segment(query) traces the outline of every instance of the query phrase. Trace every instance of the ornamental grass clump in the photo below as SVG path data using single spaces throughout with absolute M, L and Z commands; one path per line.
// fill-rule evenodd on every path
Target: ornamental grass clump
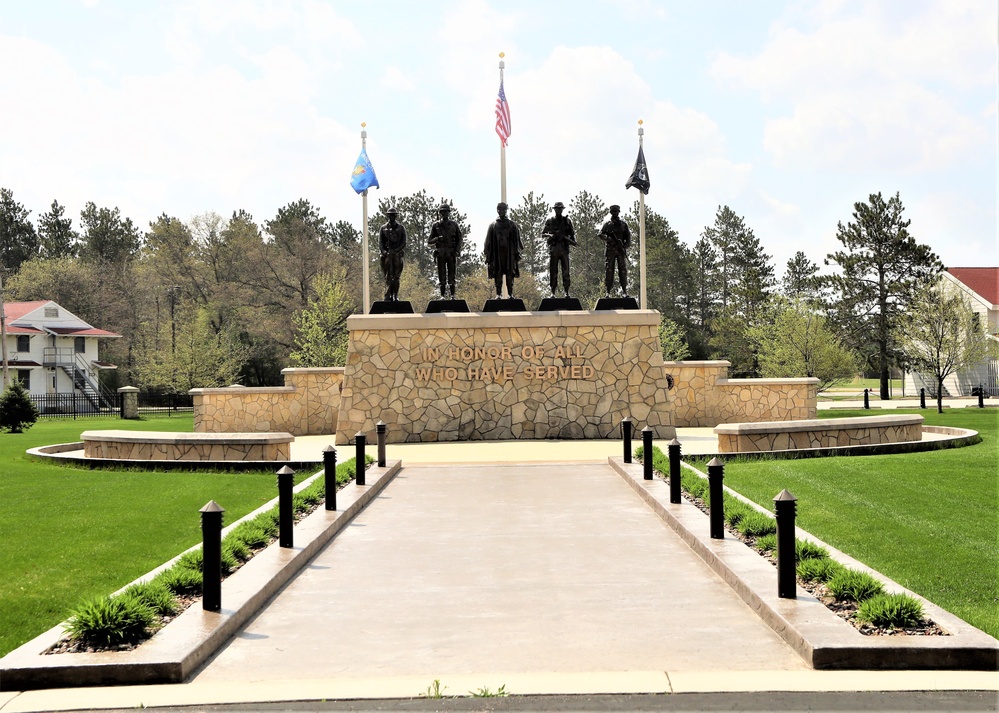
M 858 621 L 880 627 L 888 627 L 895 628 L 916 626 L 923 621 L 923 611 L 921 603 L 909 595 L 897 593 L 881 593 L 873 596 L 860 603 L 856 615 Z
M 843 571 L 837 573 L 828 580 L 827 586 L 831 594 L 838 600 L 850 600 L 861 602 L 875 595 L 883 592 L 883 585 L 868 573 L 844 568 Z
M 161 580 L 155 579 L 151 581 L 134 584 L 125 589 L 124 595 L 134 596 L 146 604 L 159 616 L 170 616 L 178 611 L 179 605 L 173 593 Z
M 196 570 L 174 564 L 174 566 L 158 575 L 154 580 L 160 582 L 168 589 L 176 595 L 201 595 L 203 586 L 202 574 L 200 569 Z
M 252 550 L 259 549 L 267 545 L 271 540 L 274 534 L 268 532 L 259 524 L 255 520 L 241 523 L 232 530 L 225 539 L 225 541 L 238 541 L 242 543 Z
M 772 552 L 776 550 L 777 542 L 776 533 L 771 533 L 756 538 L 752 546 L 758 551 L 762 553 Z
M 65 628 L 70 637 L 86 645 L 98 647 L 113 647 L 133 643 L 147 636 L 147 629 L 158 620 L 152 608 L 139 597 L 123 593 L 114 597 L 105 596 L 87 600 L 73 611 Z
M 804 559 L 799 561 L 796 568 L 796 574 L 799 579 L 805 582 L 827 582 L 834 576 L 845 569 L 841 564 L 830 558 L 815 558 L 811 559 Z
M 741 519 L 736 528 L 741 534 L 747 537 L 758 537 L 765 535 L 776 533 L 776 521 L 773 517 L 757 511 L 753 511 Z
M 796 562 L 800 562 L 811 559 L 825 559 L 829 558 L 828 550 L 812 542 L 805 540 L 795 539 L 795 552 Z

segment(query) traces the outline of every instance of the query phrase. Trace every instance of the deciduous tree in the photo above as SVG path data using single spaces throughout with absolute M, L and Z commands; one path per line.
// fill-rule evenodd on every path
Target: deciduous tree
M 293 315 L 292 319 L 295 329 L 295 348 L 290 354 L 290 361 L 298 367 L 332 367 L 345 365 L 348 341 L 346 321 L 354 305 L 344 286 L 344 275 L 342 270 L 337 276 L 321 273 L 314 278 L 313 291 L 315 295 L 305 309 Z

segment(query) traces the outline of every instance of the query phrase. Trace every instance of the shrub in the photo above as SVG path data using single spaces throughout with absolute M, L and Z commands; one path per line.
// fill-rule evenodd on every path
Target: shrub
M 87 600 L 72 612 L 65 629 L 72 638 L 93 646 L 110 647 L 125 643 L 131 643 L 144 637 L 148 628 L 156 622 L 156 616 L 152 608 L 138 597 L 126 594 L 115 597 L 100 597 Z
M 829 558 L 814 558 L 800 560 L 797 565 L 796 572 L 798 578 L 806 582 L 827 582 L 834 576 L 845 569 L 841 564 Z
M 858 608 L 856 616 L 859 621 L 872 624 L 876 626 L 895 627 L 915 626 L 923 620 L 923 611 L 921 603 L 911 596 L 904 594 L 883 593 L 872 596 L 861 603 Z
M 179 607 L 174 595 L 166 585 L 158 578 L 151 581 L 132 585 L 125 590 L 124 595 L 134 596 L 142 601 L 152 609 L 158 616 L 165 616 L 175 613 Z
M 776 533 L 761 535 L 755 539 L 754 545 L 755 549 L 762 553 L 776 550 Z
M 31 427 L 38 419 L 39 413 L 28 393 L 18 379 L 14 377 L 0 396 L 0 429 L 12 433 L 21 433 Z
M 849 599 L 857 602 L 861 602 L 875 595 L 883 592 L 883 585 L 868 573 L 844 568 L 829 579 L 827 585 L 832 595 L 839 600 Z
M 812 559 L 827 559 L 829 555 L 828 551 L 824 548 L 814 543 L 805 540 L 795 539 L 795 554 L 796 562 Z
M 752 511 L 742 518 L 736 528 L 743 535 L 749 537 L 758 537 L 776 532 L 776 521 L 773 517 L 757 511 Z

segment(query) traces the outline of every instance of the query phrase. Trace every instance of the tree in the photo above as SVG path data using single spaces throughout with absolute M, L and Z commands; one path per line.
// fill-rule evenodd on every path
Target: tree
M 346 321 L 354 305 L 344 287 L 344 273 L 336 276 L 320 273 L 314 280 L 313 288 L 315 295 L 305 309 L 293 315 L 292 319 L 295 329 L 295 349 L 289 354 L 293 364 L 304 367 L 324 367 L 345 366 L 348 341 Z
M 820 379 L 819 391 L 823 391 L 838 382 L 852 378 L 857 368 L 855 356 L 840 343 L 828 327 L 825 318 L 810 305 L 799 300 L 784 304 L 778 309 L 774 321 L 756 326 L 750 332 L 750 336 L 756 343 L 761 377 L 770 378 L 812 377 Z
M 521 203 L 515 207 L 511 207 L 509 214 L 511 219 L 518 225 L 524 247 L 520 265 L 521 276 L 533 275 L 542 287 L 548 287 L 548 274 L 549 258 L 547 242 L 542 238 L 544 226 L 551 213 L 551 206 L 544 198 L 543 194 L 536 195 L 531 191 L 521 199 Z M 569 215 L 571 221 L 574 216 Z
M 690 351 L 687 345 L 684 330 L 674 321 L 663 315 L 660 322 L 659 337 L 664 361 L 683 361 L 689 357 Z
M 118 208 L 99 208 L 92 202 L 88 202 L 81 213 L 82 240 L 79 253 L 81 258 L 86 262 L 103 265 L 122 265 L 129 262 L 138 255 L 141 244 L 141 236 L 139 231 L 129 218 L 122 219 Z
M 168 393 L 185 393 L 191 389 L 226 386 L 235 383 L 249 352 L 232 330 L 217 332 L 212 328 L 207 311 L 184 301 L 176 311 L 176 324 L 164 320 L 158 332 L 148 323 L 144 325 L 136 344 L 135 369 L 136 380 L 142 387 Z M 175 348 L 172 343 L 175 336 Z
M 572 294 L 580 299 L 583 305 L 592 305 L 605 293 L 604 278 L 604 260 L 605 244 L 599 237 L 599 231 L 608 218 L 608 206 L 600 197 L 581 190 L 567 205 L 567 212 L 573 222 L 577 245 L 571 252 Z M 629 225 L 632 230 L 637 242 L 637 226 Z M 628 276 L 633 285 L 634 276 Z
M 692 254 L 665 217 L 647 207 L 646 214 L 646 236 L 647 292 L 649 308 L 658 310 L 661 314 L 680 324 L 685 333 L 691 321 L 692 310 L 696 289 L 692 279 L 694 267 Z M 636 201 L 626 219 L 632 225 L 638 225 L 639 205 Z
M 0 268 L 8 275 L 14 274 L 24 262 L 38 256 L 38 238 L 34 226 L 28 219 L 30 211 L 14 200 L 12 191 L 6 188 L 0 188 Z
M 921 290 L 913 304 L 908 317 L 898 323 L 895 335 L 911 369 L 934 376 L 936 383 L 938 413 L 943 413 L 942 398 L 944 380 L 953 374 L 976 366 L 988 356 L 996 353 L 995 340 L 985 333 L 979 318 L 964 295 L 940 282 Z
M 78 250 L 79 235 L 72 229 L 72 218 L 64 217 L 65 207 L 59 204 L 57 200 L 53 200 L 49 211 L 39 216 L 38 221 L 38 231 L 40 239 L 40 257 L 49 259 L 67 257 L 75 257 Z
M 706 358 L 708 354 L 708 344 L 711 334 L 710 325 L 716 315 L 721 299 L 720 294 L 717 253 L 709 239 L 702 236 L 695 244 L 691 252 L 691 278 L 694 291 L 691 299 L 690 314 L 692 329 L 688 343 L 691 347 L 692 353 L 696 358 Z
M 793 257 L 788 260 L 782 282 L 782 291 L 784 296 L 792 300 L 814 300 L 818 298 L 820 283 L 817 275 L 819 268 L 817 264 L 812 261 L 801 251 L 797 251 Z
M 837 227 L 837 238 L 845 248 L 826 256 L 825 265 L 835 264 L 841 270 L 823 281 L 834 291 L 835 302 L 831 306 L 837 326 L 851 337 L 851 342 L 859 349 L 864 341 L 871 341 L 876 345 L 880 382 L 880 398 L 889 400 L 889 370 L 894 350 L 893 335 L 910 313 L 909 306 L 920 291 L 935 279 L 942 267 L 937 257 L 928 246 L 916 242 L 908 230 L 911 221 L 903 219 L 904 208 L 898 193 L 886 203 L 881 194 L 870 194 L 867 203 L 854 203 L 853 220 L 845 226 L 840 222 Z
M 30 396 L 18 379 L 13 379 L 0 396 L 0 429 L 12 433 L 18 434 L 29 428 L 38 420 L 39 412 Z
M 716 264 L 721 307 L 728 307 L 735 270 L 734 261 L 738 235 L 746 229 L 742 218 L 738 216 L 727 206 L 718 206 L 714 225 L 705 228 L 701 237 L 708 240 L 715 250 L 717 258 Z

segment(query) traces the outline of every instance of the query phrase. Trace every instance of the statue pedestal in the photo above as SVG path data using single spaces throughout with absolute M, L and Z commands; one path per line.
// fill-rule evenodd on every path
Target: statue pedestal
M 526 312 L 526 307 L 522 299 L 516 298 L 493 298 L 486 301 L 482 311 L 487 313 L 502 312 Z
M 650 425 L 657 440 L 674 438 L 673 405 L 659 341 L 660 314 L 652 309 L 616 312 L 572 311 L 552 312 L 384 315 L 355 315 L 348 318 L 349 342 L 337 428 L 337 444 L 350 443 L 359 430 L 372 435 L 379 420 L 386 422 L 388 443 L 528 439 L 619 439 L 621 421 L 626 415 L 635 421 L 638 430 Z
M 541 312 L 560 311 L 582 311 L 583 308 L 578 298 L 565 297 L 561 298 L 553 297 L 548 297 L 543 299 L 537 311 Z
M 370 314 L 413 314 L 414 312 L 412 305 L 409 301 L 382 301 L 375 301 L 371 306 Z
M 639 306 L 635 298 L 630 296 L 617 298 L 610 297 L 600 298 L 597 302 L 595 309 L 596 311 L 615 310 L 638 310 Z
M 447 300 L 442 299 L 430 301 L 426 310 L 426 314 L 451 313 L 469 313 L 470 311 L 466 301 L 464 300 L 453 299 Z

